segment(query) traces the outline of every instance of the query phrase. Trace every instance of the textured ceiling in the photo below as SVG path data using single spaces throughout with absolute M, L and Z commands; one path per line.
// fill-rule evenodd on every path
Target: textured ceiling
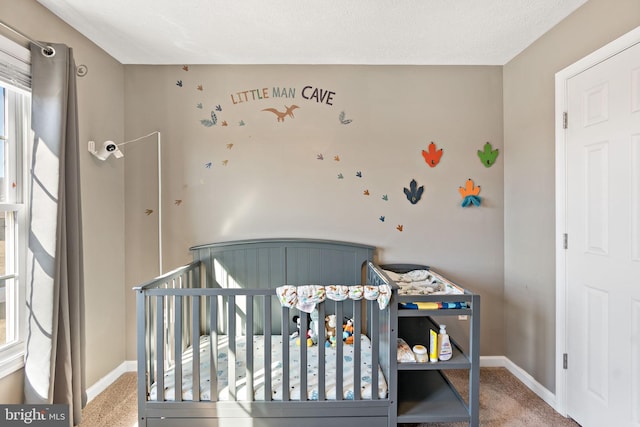
M 321 1 L 279 0 L 38 0 L 41 4 L 124 64 L 402 64 L 503 65 L 588 0 L 325 0 Z

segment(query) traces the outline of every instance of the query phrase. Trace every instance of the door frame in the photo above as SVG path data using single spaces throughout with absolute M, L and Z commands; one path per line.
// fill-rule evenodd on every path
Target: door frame
M 640 43 L 640 26 L 555 74 L 555 165 L 556 241 L 556 342 L 555 369 L 556 377 L 555 410 L 567 417 L 567 373 L 563 365 L 563 356 L 567 351 L 567 315 L 568 311 L 567 302 L 566 252 L 564 248 L 564 235 L 567 229 L 567 195 L 566 191 L 567 179 L 566 131 L 564 127 L 564 114 L 567 110 L 568 99 L 568 80 L 575 76 L 633 46 Z M 568 117 L 569 124 L 577 118 Z

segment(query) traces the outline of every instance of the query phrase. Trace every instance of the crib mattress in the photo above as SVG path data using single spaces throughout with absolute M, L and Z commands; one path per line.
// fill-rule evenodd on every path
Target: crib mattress
M 217 364 L 218 400 L 247 400 L 246 379 L 246 337 L 236 337 L 236 398 L 230 398 L 228 383 L 228 365 L 229 355 L 228 340 L 226 336 L 219 336 Z M 272 339 L 271 354 L 272 400 L 282 400 L 282 336 L 276 334 Z M 363 399 L 371 399 L 372 389 L 371 343 L 367 336 L 361 335 L 361 389 L 360 394 Z M 253 336 L 254 354 L 254 400 L 264 400 L 264 360 L 263 356 L 264 336 Z M 300 349 L 295 341 L 288 338 L 290 363 L 289 374 L 290 400 L 300 400 Z M 210 400 L 210 363 L 209 336 L 202 336 L 200 340 L 200 390 L 201 400 Z M 354 345 L 343 345 L 343 399 L 354 399 Z M 307 347 L 307 400 L 318 400 L 318 346 Z M 336 400 L 336 348 L 325 348 L 325 395 L 327 400 Z M 182 400 L 192 400 L 192 381 L 193 377 L 192 348 L 183 353 L 182 371 Z M 174 368 L 170 367 L 164 374 L 165 400 L 174 400 L 175 394 Z M 376 365 L 379 380 L 377 395 L 383 399 L 387 397 L 387 385 L 380 367 Z M 157 393 L 155 383 L 150 389 L 150 400 L 156 400 Z

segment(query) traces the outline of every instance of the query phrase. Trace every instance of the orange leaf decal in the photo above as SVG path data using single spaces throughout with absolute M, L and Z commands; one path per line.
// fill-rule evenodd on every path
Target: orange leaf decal
M 426 163 L 431 167 L 435 167 L 439 162 L 443 154 L 443 149 L 437 149 L 435 143 L 431 142 L 428 147 L 428 151 L 422 150 L 422 155 Z

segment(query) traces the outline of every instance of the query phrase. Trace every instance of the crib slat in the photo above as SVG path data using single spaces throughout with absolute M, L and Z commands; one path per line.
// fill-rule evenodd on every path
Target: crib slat
M 288 338 L 290 333 L 288 320 L 290 311 L 287 307 L 282 307 L 281 324 L 281 333 L 282 375 L 282 401 L 286 401 L 290 400 L 289 391 L 289 377 L 290 373 L 289 368 L 290 363 Z
M 308 400 L 307 383 L 307 341 L 306 332 L 308 329 L 308 322 L 306 314 L 300 310 L 299 314 L 300 318 L 299 338 L 299 348 L 300 354 L 299 359 L 300 397 L 299 396 L 300 401 Z
M 371 343 L 372 351 L 371 350 L 372 358 L 370 362 L 372 372 L 371 379 L 372 377 L 371 388 L 371 399 L 374 400 L 379 399 L 378 391 L 379 389 L 378 363 L 379 357 L 379 341 L 377 338 L 379 335 L 379 319 L 380 313 L 376 306 L 377 302 L 375 301 L 368 301 L 367 319 L 371 319 L 368 331 Z
M 353 351 L 354 355 L 353 359 L 354 367 L 353 371 L 354 379 L 353 400 L 361 400 L 361 390 L 360 386 L 361 380 L 361 342 L 362 308 L 362 301 L 353 301 L 353 321 L 354 325 L 353 338 Z
M 210 305 L 210 320 L 209 318 L 210 326 L 210 337 L 209 341 L 210 357 L 210 401 L 218 401 L 217 390 L 217 373 L 218 367 L 217 363 L 218 357 L 218 327 L 217 323 L 218 303 L 218 297 L 214 295 L 209 297 Z
M 326 399 L 326 380 L 325 373 L 326 361 L 325 363 L 326 355 L 326 349 L 325 345 L 326 339 L 325 319 L 326 313 L 325 308 L 325 304 L 320 304 L 318 307 L 318 369 L 318 400 L 321 401 Z
M 200 401 L 200 341 L 199 337 L 200 319 L 201 308 L 200 301 L 200 296 L 192 296 L 192 308 L 191 337 L 193 354 L 192 355 L 192 361 L 193 365 L 192 370 L 193 374 L 192 379 L 192 401 Z
M 343 344 L 341 339 L 341 335 L 342 334 L 338 335 L 338 328 L 341 328 L 341 322 L 344 317 L 343 310 L 343 304 L 340 302 L 336 302 L 336 338 L 335 342 L 336 350 L 336 400 L 344 400 L 343 385 Z
M 263 359 L 264 361 L 264 401 L 268 401 L 272 400 L 271 363 L 272 332 L 271 327 L 272 323 L 271 308 L 271 299 L 269 295 L 264 297 L 264 339 Z
M 237 399 L 236 392 L 236 305 L 235 296 L 231 295 L 228 298 L 228 329 L 227 334 L 229 346 L 228 357 L 228 382 L 229 398 L 234 401 Z
M 164 393 L 164 305 L 163 307 L 164 297 L 156 297 L 156 323 L 157 327 L 156 346 L 156 358 L 157 378 L 156 382 L 157 386 L 157 400 L 161 401 L 165 400 Z
M 176 295 L 174 301 L 174 320 L 173 318 L 174 326 L 174 352 L 176 356 L 174 370 L 174 380 L 175 388 L 174 399 L 177 401 L 182 401 L 182 354 L 182 329 L 183 321 L 182 323 L 183 315 L 183 299 L 181 295 Z
M 246 400 L 250 401 L 254 401 L 253 382 L 254 369 L 253 362 L 253 348 L 254 350 L 253 341 L 254 332 L 253 307 L 253 296 L 247 294 L 246 299 L 247 314 L 246 312 L 246 332 L 245 336 L 246 360 L 246 373 L 245 377 L 246 381 Z

